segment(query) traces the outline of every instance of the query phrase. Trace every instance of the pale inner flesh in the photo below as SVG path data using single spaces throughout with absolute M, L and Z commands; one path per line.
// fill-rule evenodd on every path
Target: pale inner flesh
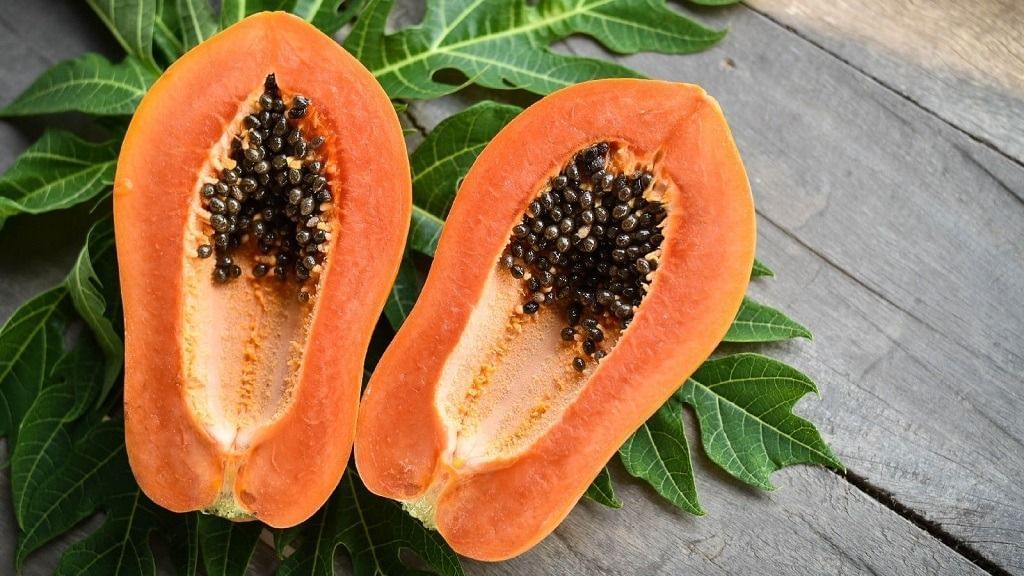
M 257 89 L 243 102 L 234 118 L 226 119 L 223 137 L 212 149 L 195 187 L 190 217 L 187 224 L 184 260 L 184 362 L 185 398 L 195 419 L 222 448 L 225 453 L 240 455 L 246 451 L 256 433 L 271 423 L 288 409 L 297 381 L 315 299 L 301 303 L 297 297 L 298 285 L 291 279 L 282 282 L 271 275 L 257 280 L 251 273 L 259 250 L 246 238 L 232 256 L 243 272 L 241 277 L 223 284 L 215 283 L 210 277 L 216 256 L 201 260 L 196 254 L 196 247 L 209 242 L 209 214 L 203 207 L 198 190 L 204 183 L 216 181 L 215 175 L 224 167 L 233 167 L 234 163 L 228 156 L 230 138 L 241 131 L 241 119 L 252 110 L 262 89 Z M 224 482 L 233 484 L 234 468 L 240 464 L 239 458 L 229 458 Z
M 466 328 L 444 366 L 435 398 L 448 435 L 447 449 L 443 457 L 453 469 L 468 471 L 521 453 L 558 422 L 600 365 L 588 357 L 583 372 L 575 370 L 570 363 L 575 356 L 584 357 L 581 342 L 564 342 L 560 334 L 566 323 L 563 304 L 545 305 L 535 314 L 523 314 L 522 305 L 527 296 L 524 281 L 513 277 L 509 271 L 496 263 L 488 275 L 481 298 L 472 312 Z M 655 183 L 645 194 L 646 199 L 666 202 L 672 195 L 672 186 L 658 168 L 660 157 L 640 158 L 619 146 L 609 161 L 616 171 L 627 172 L 646 167 L 655 173 Z M 611 354 L 601 362 L 609 362 L 615 344 L 628 330 L 611 329 L 605 325 L 605 346 Z M 538 185 L 538 194 L 546 184 L 546 179 Z

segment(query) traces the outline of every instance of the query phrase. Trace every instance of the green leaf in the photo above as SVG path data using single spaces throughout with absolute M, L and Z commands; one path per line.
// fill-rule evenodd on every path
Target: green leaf
M 369 68 L 392 97 L 426 99 L 450 93 L 461 87 L 461 83 L 449 84 L 436 81 L 434 75 L 441 70 L 452 69 L 460 71 L 474 83 L 494 89 L 521 89 L 542 94 L 582 81 L 596 78 L 639 76 L 635 71 L 611 62 L 556 53 L 548 48 L 553 42 L 577 33 L 590 35 L 610 50 L 621 53 L 651 50 L 673 53 L 695 52 L 710 47 L 723 36 L 725 32 L 708 29 L 666 7 L 665 0 L 541 0 L 535 4 L 521 0 L 432 0 L 427 2 L 424 22 L 389 35 L 385 31 L 393 0 L 369 0 L 344 45 Z
M 68 455 L 62 462 L 63 472 L 49 477 L 26 493 L 28 504 L 24 507 L 17 552 L 18 565 L 31 552 L 43 544 L 65 532 L 95 512 L 106 499 L 108 493 L 117 494 L 130 489 L 138 491 L 128 468 L 123 439 L 123 427 L 119 421 L 106 421 L 97 425 L 78 437 Z
M 120 324 L 120 299 L 117 283 L 117 271 L 115 259 L 112 216 L 107 216 L 93 226 L 89 233 L 87 243 L 65 281 L 77 311 L 91 329 L 103 353 L 105 360 L 102 390 L 97 399 L 98 405 L 107 397 L 121 371 L 124 361 L 124 344 L 114 324 Z M 97 274 L 97 265 L 103 273 L 103 277 Z
M 410 156 L 410 165 L 413 175 L 413 191 L 415 204 L 442 219 L 446 216 L 461 180 L 482 150 L 506 124 L 522 111 L 519 107 L 485 101 L 473 105 L 444 120 L 436 126 Z
M 363 384 L 365 385 L 381 357 L 388 347 L 395 334 L 395 330 L 391 327 L 390 323 L 384 318 L 379 319 L 373 331 L 367 351 L 364 363 L 363 378 Z
M 700 517 L 704 512 L 698 501 L 688 445 L 682 422 L 682 405 L 678 400 L 670 399 L 628 439 L 619 451 L 622 462 L 629 473 L 648 482 L 662 496 L 679 508 Z
M 811 339 L 812 335 L 807 329 L 778 310 L 759 303 L 749 298 L 744 298 L 741 308 L 729 329 L 723 341 L 728 342 L 775 342 L 799 337 Z
M 0 436 L 6 436 L 9 451 L 13 451 L 17 444 L 19 426 L 39 394 L 48 383 L 53 365 L 65 353 L 64 338 L 68 323 L 75 315 L 69 295 L 64 287 L 58 287 L 38 295 L 17 309 L 12 316 L 0 329 Z
M 198 521 L 199 513 L 189 513 L 179 516 L 180 522 L 177 537 L 169 538 L 172 556 L 178 576 L 197 576 L 200 552 Z
M 424 573 L 405 566 L 400 558 L 403 550 L 414 552 L 430 572 L 446 576 L 461 576 L 463 572 L 457 556 L 437 533 L 429 530 L 402 510 L 400 504 L 371 494 L 362 485 L 354 469 L 349 469 L 326 506 L 310 521 L 305 522 L 301 546 L 279 567 L 278 576 L 308 575 L 329 576 L 334 574 L 334 559 L 337 547 L 343 545 L 351 557 L 354 576 L 389 576 Z
M 130 56 L 115 65 L 99 54 L 88 53 L 78 58 L 62 62 L 48 69 L 15 100 L 0 111 L 0 116 L 22 116 L 76 111 L 96 115 L 131 115 L 144 94 L 156 79 L 158 74 Z
M 218 31 L 218 24 L 212 8 L 208 0 L 177 0 L 177 11 L 180 18 L 184 50 L 189 50 L 208 38 Z
M 429 256 L 433 256 L 445 221 L 414 204 L 412 210 L 408 242 L 408 248 Z
M 181 20 L 178 14 L 176 0 L 157 0 L 157 12 L 154 22 L 154 30 L 153 41 L 163 56 L 167 64 L 172 63 L 184 53 L 184 47 L 179 33 Z
M 753 265 L 752 273 L 752 277 L 774 277 L 775 275 L 773 271 L 759 260 L 755 259 Z
M 204 566 L 207 576 L 244 576 L 264 526 L 257 522 L 239 523 L 208 515 L 199 515 L 198 528 Z
M 414 207 L 410 232 L 409 244 L 412 249 L 432 257 L 445 218 L 452 203 L 461 180 L 481 151 L 505 125 L 522 110 L 518 107 L 485 101 L 476 104 L 444 120 L 436 126 L 410 156 L 410 165 L 413 176 Z
M 98 144 L 89 143 L 68 132 L 50 130 L 20 156 L 12 166 L 0 178 L 0 229 L 7 217 L 21 213 L 37 214 L 65 208 L 89 200 L 109 187 L 113 180 L 117 155 L 117 143 L 112 141 Z
M 103 367 L 98 348 L 92 338 L 85 336 L 80 337 L 76 347 L 57 362 L 51 377 L 21 421 L 18 437 L 11 458 L 11 480 L 14 511 L 19 524 L 24 525 L 30 495 L 35 487 L 51 476 L 63 472 L 63 464 L 71 455 L 73 442 L 69 430 L 71 423 L 78 419 L 99 390 L 102 383 Z
M 332 35 L 354 18 L 363 6 L 364 0 L 297 0 L 292 12 L 312 24 L 326 34 Z
M 417 270 L 410 254 L 406 252 L 403 256 L 395 281 L 392 286 L 384 311 L 392 327 L 396 330 L 402 325 L 415 303 L 420 291 L 420 283 Z
M 53 454 L 60 457 L 61 470 L 25 492 L 30 505 L 26 508 L 18 543 L 16 562 L 18 569 L 30 552 L 100 511 L 104 512 L 104 522 L 96 531 L 67 548 L 55 573 L 59 575 L 100 574 L 108 575 L 131 574 L 153 574 L 156 568 L 150 545 L 151 535 L 157 533 L 169 540 L 176 565 L 188 571 L 188 547 L 176 544 L 189 541 L 189 515 L 173 515 L 152 503 L 142 494 L 130 471 L 124 445 L 124 428 L 120 420 L 92 421 L 89 429 L 72 431 L 71 436 L 78 438 L 67 454 Z M 88 417 L 80 423 L 90 422 Z
M 775 489 L 770 482 L 771 473 L 785 466 L 802 463 L 815 463 L 838 469 L 844 468 L 811 423 L 792 413 L 793 406 L 807 393 L 817 393 L 816 387 L 808 377 L 784 363 L 756 354 L 739 354 L 705 362 L 675 396 L 694 407 L 700 424 L 702 443 L 709 458 L 740 481 L 768 490 Z
M 95 532 L 65 550 L 55 576 L 78 576 L 84 574 L 101 574 L 113 576 L 155 574 L 156 565 L 149 543 L 151 533 L 159 529 L 164 511 L 145 497 L 137 486 L 131 481 L 132 487 L 127 486 L 106 496 L 104 506 L 106 517 L 104 524 Z
M 252 14 L 263 11 L 292 11 L 296 0 L 224 0 L 221 5 L 221 12 L 220 16 L 221 28 L 226 28 Z
M 296 539 L 304 528 L 304 525 L 299 525 L 282 529 L 278 529 L 274 531 L 274 548 L 278 559 L 284 559 L 287 549 Z
M 593 481 L 585 494 L 587 498 L 608 507 L 617 509 L 623 506 L 622 502 L 616 497 L 611 477 L 607 467 L 604 467 L 598 475 Z
M 152 53 L 152 49 L 154 22 L 157 11 L 157 0 L 86 0 L 128 54 L 157 69 Z

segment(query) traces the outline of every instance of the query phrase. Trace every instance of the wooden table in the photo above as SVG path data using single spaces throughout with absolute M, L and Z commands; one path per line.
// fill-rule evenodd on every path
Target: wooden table
M 1014 0 L 895 2 L 884 0 L 751 0 L 744 5 L 698 12 L 705 21 L 730 28 L 730 35 L 714 49 L 694 56 L 634 55 L 620 60 L 654 77 L 700 83 L 721 101 L 744 157 L 759 209 L 759 256 L 777 271 L 778 279 L 758 282 L 752 292 L 813 328 L 816 340 L 773 345 L 766 350 L 809 373 L 820 385 L 822 398 L 805 400 L 797 410 L 813 419 L 850 469 L 845 476 L 820 468 L 794 467 L 775 474 L 776 492 L 759 493 L 728 479 L 695 450 L 699 492 L 708 516 L 699 519 L 673 510 L 618 468 L 613 470 L 626 508 L 616 512 L 584 501 L 542 545 L 518 559 L 498 565 L 465 564 L 472 574 L 845 574 L 1024 573 L 1024 209 L 1024 3 Z M 99 21 L 83 6 L 59 7 L 21 0 L 0 12 L 0 102 L 8 102 L 50 64 L 90 49 L 117 55 Z M 0 318 L 7 318 L 19 303 L 63 277 L 84 235 L 80 210 L 10 221 L 0 236 Z M 0 123 L 0 168 L 6 167 L 42 131 L 39 120 Z M 410 124 L 427 129 L 480 94 L 470 93 L 409 107 Z M 13 554 L 14 527 L 5 475 L 0 484 L 0 559 Z M 25 574 L 48 574 L 59 558 L 60 543 L 34 555 Z M 585 55 L 600 50 L 584 39 L 573 39 L 560 48 Z M 255 572 L 269 572 L 272 554 L 259 553 Z M 402 6 L 414 18 L 417 3 Z

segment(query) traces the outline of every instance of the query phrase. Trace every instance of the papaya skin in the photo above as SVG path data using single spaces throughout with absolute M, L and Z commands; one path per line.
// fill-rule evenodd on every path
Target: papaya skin
M 755 215 L 747 175 L 718 103 L 697 86 L 648 80 L 618 79 L 589 82 L 566 88 L 537 102 L 504 128 L 481 154 L 463 181 L 441 236 L 435 259 L 417 304 L 381 359 L 362 397 L 354 455 L 361 479 L 372 492 L 405 502 L 429 523 L 433 523 L 455 551 L 478 560 L 499 561 L 524 553 L 557 527 L 622 443 L 671 396 L 722 340 L 740 305 L 749 281 L 756 240 Z M 574 153 L 598 141 L 614 141 L 657 166 L 661 179 L 671 181 L 659 268 L 632 323 L 547 428 L 522 447 L 468 463 L 452 457 L 455 434 L 446 426 L 443 372 L 494 283 L 496 263 L 528 203 Z
M 342 476 L 351 451 L 365 351 L 401 260 L 411 209 L 411 183 L 403 135 L 392 104 L 372 75 L 337 43 L 297 17 L 279 12 L 255 14 L 200 44 L 175 62 L 148 92 L 135 113 L 122 146 L 114 186 L 114 219 L 125 320 L 125 408 L 126 444 L 132 469 L 144 493 L 159 505 L 176 512 L 204 509 L 235 519 L 256 518 L 273 527 L 290 527 L 308 518 L 325 502 Z M 312 100 L 318 129 L 328 140 L 318 152 L 333 168 L 328 179 L 338 217 L 316 298 L 311 305 L 287 403 L 270 419 L 252 433 L 242 449 L 226 447 L 213 436 L 189 403 L 186 358 L 186 267 L 212 264 L 195 259 L 196 244 L 187 231 L 196 200 L 197 182 L 213 148 L 272 71 L 286 94 L 303 93 Z M 208 268 L 196 276 L 209 279 Z

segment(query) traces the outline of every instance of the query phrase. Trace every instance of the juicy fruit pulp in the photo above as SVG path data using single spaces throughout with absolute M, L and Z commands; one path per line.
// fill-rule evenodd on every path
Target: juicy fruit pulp
M 133 470 L 146 495 L 174 511 L 202 509 L 235 519 L 257 518 L 273 526 L 292 526 L 310 516 L 326 500 L 340 478 L 350 453 L 365 350 L 401 258 L 412 203 L 404 140 L 391 103 L 371 74 L 332 40 L 298 18 L 282 13 L 262 13 L 248 18 L 198 46 L 170 67 L 142 101 L 125 138 L 115 183 L 115 223 L 126 323 L 125 421 L 127 447 Z M 367 242 L 375 247 L 372 260 L 363 255 Z
M 185 379 L 189 385 L 186 394 L 193 415 L 216 441 L 231 452 L 246 452 L 253 436 L 289 407 L 301 362 L 312 306 L 309 299 L 315 296 L 330 247 L 330 230 L 340 224 L 331 206 L 327 178 L 338 171 L 329 158 L 315 154 L 302 135 L 316 129 L 316 113 L 304 95 L 293 96 L 300 106 L 287 107 L 274 72 L 265 78 L 260 96 L 241 102 L 237 116 L 243 119 L 227 130 L 229 145 L 212 147 L 209 164 L 199 179 L 197 205 L 193 206 L 190 228 L 210 243 L 195 247 L 195 259 L 186 264 L 185 324 Z M 248 513 L 234 505 L 232 492 L 223 492 L 211 509 L 229 516 L 245 517 Z M 226 314 L 230 324 L 215 326 L 216 319 Z M 213 255 L 209 264 L 198 261 Z M 323 235 L 319 242 L 313 241 L 314 234 Z
M 738 310 L 748 282 L 755 244 L 754 212 L 744 168 L 717 103 L 696 86 L 633 79 L 589 82 L 557 92 L 524 111 L 484 150 L 463 182 L 443 232 L 431 271 L 417 304 L 377 366 L 362 400 L 356 442 L 356 462 L 365 485 L 376 493 L 404 501 L 411 511 L 436 527 L 457 552 L 479 559 L 498 560 L 523 552 L 555 528 L 621 443 L 669 397 L 718 344 Z M 612 211 L 600 235 L 583 221 L 583 211 L 599 206 Z M 580 165 L 602 156 L 605 165 L 578 174 Z M 531 222 L 524 236 L 524 220 L 543 220 L 538 237 Z M 558 225 L 550 213 L 556 204 L 561 212 Z M 568 211 L 574 220 L 561 231 Z M 629 185 L 614 184 L 623 175 Z M 558 188 L 558 198 L 544 199 Z

